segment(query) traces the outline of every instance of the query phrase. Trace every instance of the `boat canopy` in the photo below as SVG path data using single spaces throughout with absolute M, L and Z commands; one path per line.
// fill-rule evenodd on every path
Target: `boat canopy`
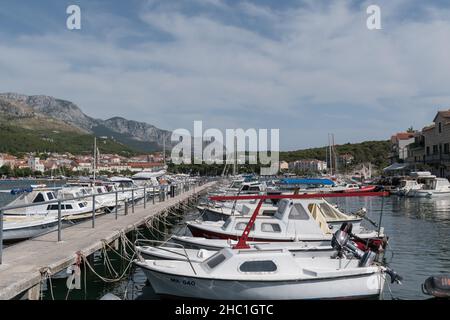
M 334 185 L 333 181 L 329 179 L 325 179 L 315 178 L 317 179 L 309 178 L 298 179 L 292 178 L 289 178 L 285 179 L 281 179 L 280 182 L 282 184 L 287 184 L 294 185 L 292 184 L 303 185 L 313 185 L 311 184 L 320 185 Z
M 384 168 L 383 171 L 386 172 L 391 172 L 404 170 L 408 168 L 410 166 L 406 163 L 394 163 L 389 166 Z

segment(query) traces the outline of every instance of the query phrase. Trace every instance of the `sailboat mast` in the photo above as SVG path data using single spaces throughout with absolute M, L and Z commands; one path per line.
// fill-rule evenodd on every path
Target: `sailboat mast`
M 163 161 L 165 167 L 166 164 L 166 157 L 165 142 L 165 135 L 163 135 Z
M 334 158 L 335 166 L 334 165 L 335 170 L 335 174 L 337 174 L 338 169 L 338 165 L 337 156 L 335 145 L 334 132 L 332 135 L 332 142 L 334 154 Z
M 333 166 L 332 155 L 331 138 L 330 133 L 328 133 L 328 140 L 329 156 L 330 171 L 331 177 L 333 174 Z
M 233 171 L 233 175 L 236 176 L 237 174 L 237 139 L 238 138 L 234 137 L 234 156 Z
M 96 176 L 96 172 L 97 156 L 97 152 L 96 137 L 94 137 L 94 156 L 93 173 L 93 178 L 94 182 L 93 182 L 95 185 Z

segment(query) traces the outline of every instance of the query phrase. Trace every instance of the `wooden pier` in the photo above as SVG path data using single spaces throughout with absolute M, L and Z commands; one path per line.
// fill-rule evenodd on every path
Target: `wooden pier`
M 3 250 L 3 262 L 0 266 L 0 300 L 12 299 L 22 294 L 27 295 L 27 299 L 38 299 L 43 270 L 49 270 L 51 274 L 58 273 L 76 262 L 77 252 L 81 252 L 85 257 L 103 248 L 105 242 L 112 243 L 123 234 L 134 230 L 152 217 L 161 213 L 168 209 L 178 205 L 205 191 L 216 183 L 210 182 L 162 202 L 157 202 L 153 204 L 151 200 L 147 202 L 145 209 L 142 203 L 135 207 L 134 213 L 130 208 L 127 215 L 121 213 L 116 221 L 115 215 L 111 214 L 95 217 L 95 228 L 92 228 L 92 221 L 88 220 L 62 230 L 62 241 L 57 242 L 57 232 L 52 232 L 42 236 L 13 245 Z

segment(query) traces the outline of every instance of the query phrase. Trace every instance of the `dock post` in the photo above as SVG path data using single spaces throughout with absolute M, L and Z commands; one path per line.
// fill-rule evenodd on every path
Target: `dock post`
M 61 200 L 58 200 L 58 242 L 61 242 Z
M 96 209 L 95 200 L 95 194 L 93 194 L 93 198 L 92 211 L 92 228 L 95 228 L 95 213 Z
M 152 198 L 153 206 L 155 203 L 155 188 L 156 187 L 152 186 Z
M 2 264 L 2 260 L 3 242 L 3 211 L 0 210 L 0 265 Z
M 41 284 L 42 283 L 39 283 L 37 284 L 29 289 L 28 288 L 27 295 L 26 295 L 28 300 L 30 300 L 35 301 L 40 300 Z
M 134 213 L 134 211 L 135 203 L 133 202 L 135 202 L 134 198 L 135 200 L 134 195 L 134 189 L 132 189 L 132 213 Z
M 116 189 L 115 194 L 115 218 L 117 221 L 118 217 L 118 192 Z
M 155 203 L 155 188 L 156 187 L 152 186 L 152 199 L 154 205 Z
M 144 210 L 146 208 L 147 196 L 146 188 L 144 185 Z

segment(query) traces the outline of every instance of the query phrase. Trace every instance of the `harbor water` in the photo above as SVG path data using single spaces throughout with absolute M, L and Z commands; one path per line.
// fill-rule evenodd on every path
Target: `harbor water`
M 383 299 L 424 299 L 429 298 L 421 292 L 421 285 L 426 278 L 432 275 L 450 272 L 450 199 L 423 199 L 392 196 L 386 198 L 376 197 L 336 198 L 330 200 L 346 212 L 355 211 L 363 207 L 367 208 L 367 216 L 377 223 L 381 220 L 381 224 L 389 238 L 389 248 L 385 258 L 391 267 L 403 277 L 402 285 L 386 283 Z M 65 277 L 53 278 L 51 282 L 52 290 L 49 290 L 50 282 L 43 288 L 43 299 L 99 299 L 107 293 L 111 293 L 123 299 L 158 299 L 147 280 L 142 270 L 133 266 L 131 272 L 127 272 L 121 280 L 116 282 L 106 283 L 90 270 L 82 278 L 83 286 L 81 290 L 67 290 Z M 126 270 L 128 263 L 120 258 L 119 254 L 109 251 L 108 256 L 109 265 L 105 263 L 105 257 L 101 254 L 96 254 L 92 257 L 91 262 L 97 274 L 105 277 L 115 278 Z M 139 236 L 151 239 L 162 240 L 172 233 L 184 234 L 186 231 L 184 222 L 197 217 L 199 213 L 195 210 L 191 210 L 178 219 L 171 219 L 169 225 L 163 226 L 156 232 L 142 228 Z M 0 205 L 5 205 L 11 196 L 0 193 Z M 7 189 L 12 187 L 11 182 L 0 182 L 0 189 Z M 13 187 L 19 186 L 15 180 Z M 38 184 L 34 180 L 31 184 Z M 25 187 L 27 182 L 22 182 Z

